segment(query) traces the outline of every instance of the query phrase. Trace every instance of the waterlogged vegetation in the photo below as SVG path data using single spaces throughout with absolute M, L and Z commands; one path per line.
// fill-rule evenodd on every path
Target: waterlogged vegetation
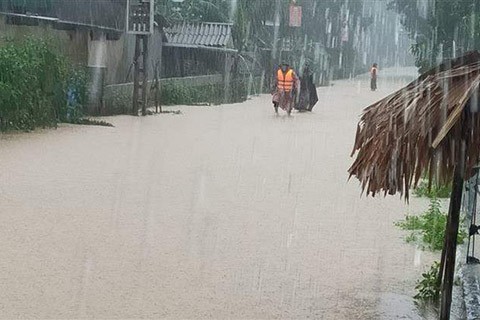
M 447 214 L 441 210 L 441 203 L 437 198 L 432 197 L 428 209 L 419 215 L 415 215 L 407 216 L 404 220 L 396 222 L 395 225 L 403 230 L 408 231 L 408 234 L 405 239 L 407 243 L 415 244 L 425 250 L 435 251 L 436 252 L 442 250 L 444 244 L 445 230 L 447 219 Z M 416 287 L 417 293 L 413 298 L 426 301 L 435 301 L 439 299 L 438 272 L 439 267 L 438 262 L 434 263 L 427 272 L 423 273 L 421 278 L 417 283 Z M 460 230 L 457 236 L 457 244 L 463 244 L 467 236 L 465 230 Z
M 85 69 L 74 66 L 63 56 L 55 51 L 49 39 L 43 39 L 28 37 L 18 43 L 7 39 L 5 43 L 0 49 L 0 131 L 15 130 L 30 131 L 36 128 L 55 127 L 60 122 L 101 124 L 84 118 L 84 109 L 88 101 L 88 94 L 87 89 L 88 75 Z
M 59 117 L 62 113 L 61 106 L 63 87 L 67 79 L 67 66 L 64 60 L 53 52 L 45 41 L 31 38 L 19 43 L 9 42 L 0 49 L 0 126 L 2 130 L 14 129 L 21 130 L 32 130 L 39 127 L 55 126 Z
M 444 236 L 447 217 L 446 213 L 441 211 L 441 204 L 439 200 L 435 198 L 430 200 L 430 204 L 427 210 L 421 214 L 408 216 L 403 220 L 395 223 L 395 225 L 405 231 L 410 231 L 405 240 L 409 243 L 414 243 L 425 249 L 433 251 L 441 250 L 443 246 Z M 457 237 L 458 244 L 462 244 L 467 234 L 462 230 Z
M 414 195 L 418 197 L 425 197 L 430 199 L 430 204 L 428 209 L 420 215 L 407 216 L 404 220 L 394 223 L 397 227 L 409 232 L 405 239 L 407 243 L 413 243 L 424 249 L 432 251 L 437 251 L 442 250 L 444 243 L 445 228 L 447 217 L 446 213 L 441 211 L 441 204 L 439 198 L 444 199 L 450 197 L 451 185 L 444 185 L 434 182 L 430 185 L 427 180 L 422 180 L 414 190 Z M 422 273 L 421 279 L 417 281 L 416 288 L 417 294 L 413 297 L 417 300 L 428 302 L 434 302 L 438 301 L 440 294 L 440 290 L 438 278 L 439 272 L 439 264 L 436 260 L 426 272 Z M 467 234 L 463 232 L 458 233 L 457 241 L 462 244 Z
M 428 209 L 420 215 L 416 215 L 408 216 L 403 220 L 396 222 L 395 225 L 403 230 L 408 231 L 408 234 L 405 239 L 407 243 L 413 243 L 424 249 L 428 249 L 433 251 L 442 249 L 446 222 L 446 214 L 441 211 L 441 205 L 438 199 L 432 197 Z M 418 293 L 413 297 L 417 300 L 428 302 L 437 302 L 441 291 L 438 285 L 438 274 L 439 263 L 435 262 L 430 266 L 429 270 L 423 273 L 421 279 L 417 281 L 415 288 Z
M 422 274 L 422 278 L 417 283 L 416 287 L 417 293 L 414 298 L 418 300 L 434 302 L 439 300 L 440 294 L 440 290 L 438 278 L 439 270 L 440 266 L 438 262 L 434 262 L 427 271 Z

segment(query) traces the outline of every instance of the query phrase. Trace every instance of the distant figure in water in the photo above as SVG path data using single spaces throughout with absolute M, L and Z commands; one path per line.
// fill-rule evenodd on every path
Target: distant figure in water
M 318 97 L 316 87 L 313 81 L 313 76 L 308 65 L 306 65 L 303 72 L 300 83 L 300 90 L 299 101 L 297 105 L 296 104 L 296 109 L 301 112 L 304 111 L 312 111 L 313 108 L 318 101 Z
M 377 89 L 377 81 L 378 67 L 377 63 L 374 63 L 371 68 L 370 70 L 371 80 L 371 90 L 374 91 Z

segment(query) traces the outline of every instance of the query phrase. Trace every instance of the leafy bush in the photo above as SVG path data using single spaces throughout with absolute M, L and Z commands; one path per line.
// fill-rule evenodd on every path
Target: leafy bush
M 439 200 L 434 198 L 430 200 L 429 208 L 425 212 L 418 216 L 408 216 L 403 220 L 394 224 L 404 230 L 410 231 L 410 234 L 406 238 L 407 243 L 419 243 L 423 247 L 433 251 L 441 250 L 443 246 L 447 217 L 445 213 L 441 212 L 441 206 Z M 463 230 L 458 233 L 457 239 L 458 243 L 462 244 L 467 235 Z
M 51 51 L 46 42 L 30 38 L 19 44 L 8 42 L 6 46 L 0 49 L 0 116 L 3 130 L 8 129 L 31 130 L 38 126 L 50 126 L 55 125 L 57 112 L 55 108 L 58 91 L 58 84 L 65 73 L 64 63 Z
M 38 127 L 48 127 L 55 126 L 60 121 L 67 121 L 68 108 L 67 103 L 67 89 L 73 87 L 77 90 L 76 109 L 77 113 L 72 118 L 80 118 L 82 109 L 80 106 L 86 104 L 86 76 L 69 65 L 66 59 L 54 51 L 47 40 L 30 37 L 19 43 L 7 40 L 6 45 L 0 48 L 0 130 L 4 131 L 9 129 L 30 131 Z
M 133 87 L 113 86 L 105 91 L 104 99 L 105 103 L 106 112 L 108 115 L 127 114 L 131 114 L 132 107 L 133 91 Z
M 418 281 L 416 286 L 417 294 L 413 297 L 418 300 L 431 301 L 438 301 L 440 293 L 440 288 L 438 285 L 439 263 L 435 261 L 428 271 L 422 274 L 422 279 Z

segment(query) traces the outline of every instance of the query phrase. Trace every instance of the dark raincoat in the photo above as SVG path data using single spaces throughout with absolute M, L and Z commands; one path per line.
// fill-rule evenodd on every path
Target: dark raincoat
M 300 83 L 300 94 L 298 103 L 295 108 L 300 111 L 312 111 L 313 108 L 318 101 L 318 97 L 316 87 L 313 81 L 313 76 L 308 68 L 305 68 Z

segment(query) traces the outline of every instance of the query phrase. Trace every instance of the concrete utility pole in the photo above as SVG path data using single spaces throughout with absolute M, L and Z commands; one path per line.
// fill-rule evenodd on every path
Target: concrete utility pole
M 146 116 L 147 98 L 148 70 L 148 35 L 136 35 L 135 51 L 134 60 L 134 81 L 132 115 L 138 115 L 139 106 L 141 107 L 143 116 Z
M 154 0 L 127 0 L 127 33 L 136 35 L 134 61 L 134 82 L 132 108 L 132 115 L 138 115 L 138 111 L 141 106 L 143 116 L 145 116 L 148 102 L 147 90 L 148 78 L 148 45 L 149 37 L 154 33 Z

